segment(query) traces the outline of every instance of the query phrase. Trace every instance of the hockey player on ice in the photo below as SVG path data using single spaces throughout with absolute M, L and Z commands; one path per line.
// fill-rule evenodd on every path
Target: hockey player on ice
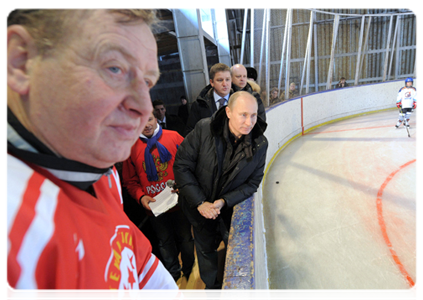
M 409 76 L 405 81 L 405 87 L 403 87 L 399 90 L 396 103 L 397 107 L 401 109 L 399 116 L 398 123 L 394 126 L 397 128 L 404 122 L 405 126 L 409 127 L 409 121 L 412 110 L 416 108 L 417 92 L 415 87 L 413 87 L 413 79 Z M 405 116 L 405 121 L 404 119 Z

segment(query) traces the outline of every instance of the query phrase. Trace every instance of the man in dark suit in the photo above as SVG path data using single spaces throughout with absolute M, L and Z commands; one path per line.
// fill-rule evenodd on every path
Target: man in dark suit
M 221 107 L 226 105 L 229 98 L 233 91 L 231 88 L 231 74 L 229 66 L 222 63 L 217 63 L 211 67 L 209 74 L 210 82 L 200 93 L 196 100 L 191 104 L 191 108 L 186 127 L 186 135 L 193 130 L 198 121 L 204 118 L 210 117 Z
M 177 131 L 181 136 L 185 136 L 185 126 L 183 122 L 178 116 L 174 115 L 170 115 L 166 113 L 166 108 L 162 100 L 156 100 L 154 101 L 153 102 L 154 114 L 162 128 L 165 129 Z

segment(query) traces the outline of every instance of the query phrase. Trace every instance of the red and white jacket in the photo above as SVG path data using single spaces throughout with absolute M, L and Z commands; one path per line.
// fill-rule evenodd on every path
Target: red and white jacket
M 166 182 L 169 180 L 174 180 L 173 165 L 178 147 L 182 142 L 185 139 L 175 131 L 163 129 L 162 132 L 162 136 L 157 140 L 168 150 L 171 155 L 171 159 L 165 163 L 161 163 L 159 153 L 157 148 L 153 147 L 151 151 L 158 175 L 158 181 L 149 182 L 145 169 L 145 162 L 144 155 L 147 144 L 138 139 L 132 147 L 130 156 L 127 160 L 123 162 L 122 169 L 122 180 L 130 195 L 139 203 L 142 196 L 147 195 L 153 198 L 166 188 Z M 180 208 L 177 205 L 172 211 Z
M 130 221 L 123 211 L 119 179 L 116 169 L 108 176 L 104 176 L 93 185 L 96 197 L 59 179 L 46 170 L 33 164 L 24 162 L 8 154 L 7 203 L 7 223 L 8 237 L 7 250 L 8 260 L 7 277 L 11 287 L 21 289 L 178 289 L 172 277 L 162 264 L 151 252 L 151 244 L 138 228 Z
M 398 93 L 396 103 L 401 105 L 403 109 L 404 108 L 412 108 L 416 106 L 417 99 L 417 95 L 416 88 L 414 87 L 407 87 L 407 86 L 401 88 Z

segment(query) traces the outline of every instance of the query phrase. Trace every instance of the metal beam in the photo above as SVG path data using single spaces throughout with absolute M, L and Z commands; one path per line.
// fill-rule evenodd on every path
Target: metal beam
M 288 28 L 287 47 L 286 63 L 285 88 L 285 99 L 289 99 L 289 89 L 290 69 L 290 65 L 291 51 L 291 47 L 292 27 L 292 9 L 289 9 L 289 19 Z
M 261 83 L 262 68 L 262 64 L 264 48 L 265 39 L 266 21 L 266 9 L 263 9 L 263 17 L 262 32 L 261 41 L 260 58 L 259 62 L 258 81 L 259 86 Z
M 243 63 L 245 44 L 246 31 L 247 23 L 248 9 L 245 9 L 244 14 L 244 19 L 243 28 L 242 37 L 241 50 L 240 59 L 239 63 L 242 64 L 244 64 Z
M 254 16 L 255 12 L 254 9 L 251 9 L 250 14 L 250 52 L 251 53 L 250 60 L 250 67 L 254 68 Z
M 365 22 L 365 16 L 363 16 L 362 19 L 360 31 L 359 47 L 358 50 L 356 66 L 355 80 L 354 85 L 358 85 L 360 70 L 360 61 L 362 49 L 363 36 L 364 32 Z
M 311 44 L 312 39 L 313 25 L 314 13 L 312 10 L 310 13 L 310 21 L 308 37 L 305 56 L 304 60 L 302 76 L 300 87 L 299 94 L 302 95 L 302 93 L 304 78 L 304 77 L 307 72 L 306 81 L 306 94 L 309 93 L 309 82 L 310 64 Z
M 375 16 L 379 17 L 384 16 L 403 15 L 410 15 L 415 14 L 411 11 L 407 12 L 391 13 L 380 13 L 371 14 L 369 13 L 365 15 L 369 16 Z M 337 13 L 325 11 L 321 11 L 316 9 L 310 9 L 312 10 L 319 13 L 324 14 L 337 15 L 342 16 L 340 15 L 347 16 L 362 16 L 359 14 L 355 14 L 341 13 Z
M 209 82 L 209 78 L 204 44 L 203 31 L 201 28 L 201 22 L 198 18 L 198 14 L 196 9 L 172 9 L 175 26 L 175 29 L 184 82 L 185 91 L 188 98 L 191 102 L 194 101 L 200 92 Z
M 395 73 L 395 79 L 399 78 L 398 77 L 401 63 L 400 62 L 400 55 L 401 51 L 400 49 L 402 38 L 403 33 L 402 30 L 402 19 L 404 18 L 400 18 L 398 21 L 399 25 L 398 26 L 398 33 L 396 49 L 396 57 L 395 62 L 396 60 Z
M 284 37 L 283 42 L 281 54 L 280 69 L 278 85 L 278 97 L 280 96 L 280 92 L 282 77 L 284 60 L 284 56 L 288 37 L 288 28 L 289 22 L 291 15 L 291 9 L 287 9 L 286 16 L 286 24 L 284 33 Z
M 359 73 L 359 77 L 360 77 L 361 71 L 363 66 L 364 58 L 365 55 L 367 51 L 368 41 L 370 30 L 371 23 L 372 19 L 371 15 L 368 20 L 368 25 L 367 27 L 365 39 L 364 38 L 365 43 L 363 49 L 363 54 L 361 58 Z M 359 80 L 359 78 L 357 79 Z
M 386 40 L 386 48 L 384 64 L 383 71 L 383 77 L 382 81 L 386 81 L 386 77 L 388 68 L 389 54 L 391 39 L 392 28 L 394 16 L 392 15 L 390 18 L 390 22 L 389 27 L 388 36 Z
M 269 41 L 270 23 L 270 9 L 267 9 L 267 13 L 266 20 L 267 18 L 266 25 L 266 88 L 267 92 L 266 95 L 267 95 L 265 103 L 266 103 L 266 106 L 269 106 L 269 101 L 270 89 L 269 85 L 270 79 L 270 66 L 269 62 L 270 58 L 270 45 Z
M 419 31 L 417 35 L 416 55 L 416 58 L 414 60 L 414 68 L 413 77 L 416 78 L 417 76 L 417 71 L 419 67 L 420 48 L 420 28 L 419 26 Z
M 390 61 L 389 66 L 387 77 L 387 80 L 389 80 L 392 68 L 394 52 L 395 52 L 394 50 L 397 38 L 397 34 L 399 27 L 399 20 L 400 16 L 397 16 L 395 29 L 394 31 L 394 35 L 392 44 L 392 48 Z
M 318 92 L 319 88 L 318 89 L 319 84 L 318 67 L 318 47 L 317 38 L 318 40 L 317 31 L 317 26 L 318 25 L 314 24 L 314 51 L 315 73 L 315 92 Z
M 313 24 L 315 17 L 315 13 L 313 12 L 311 12 L 310 21 L 309 36 L 309 40 L 310 38 L 308 49 L 309 49 L 308 53 L 307 62 L 307 67 L 306 86 L 306 94 L 310 93 L 309 92 L 310 86 L 310 72 L 311 56 L 312 42 L 313 28 Z
M 336 42 L 338 29 L 339 25 L 339 15 L 336 15 L 334 21 L 333 30 L 332 43 L 331 52 L 331 56 L 329 66 L 327 82 L 326 88 L 327 90 L 331 89 L 332 80 L 333 72 L 334 59 Z

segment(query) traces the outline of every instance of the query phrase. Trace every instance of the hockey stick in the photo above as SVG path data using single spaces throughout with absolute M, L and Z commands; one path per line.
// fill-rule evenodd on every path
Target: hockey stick
M 399 108 L 401 115 L 402 113 L 403 119 L 403 124 L 407 131 L 408 135 L 409 138 L 410 136 L 410 134 L 408 126 L 405 125 L 405 119 L 406 121 L 405 116 L 405 115 L 402 110 L 402 106 L 401 108 Z

